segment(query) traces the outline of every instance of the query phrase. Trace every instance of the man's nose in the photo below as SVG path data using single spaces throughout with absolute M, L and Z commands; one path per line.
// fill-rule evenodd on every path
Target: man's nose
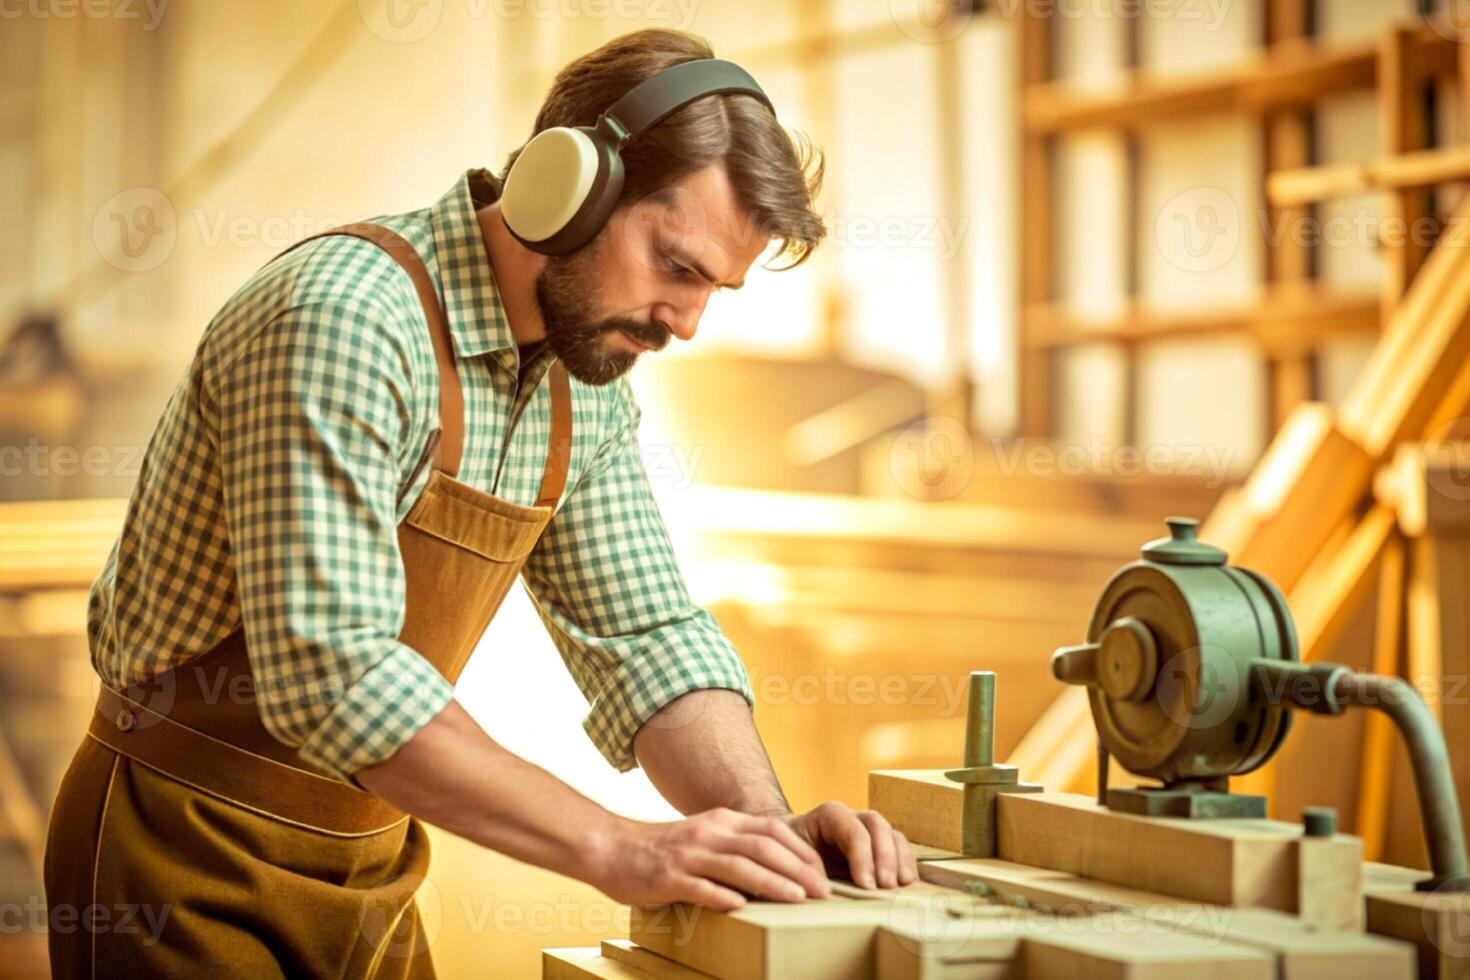
M 668 305 L 654 311 L 654 319 L 663 322 L 670 330 L 673 337 L 685 341 L 692 340 L 695 335 L 704 303 L 682 304 L 678 306 Z

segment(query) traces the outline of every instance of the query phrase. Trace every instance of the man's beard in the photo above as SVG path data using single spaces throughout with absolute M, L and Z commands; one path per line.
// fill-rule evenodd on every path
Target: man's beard
M 622 317 L 598 318 L 595 292 L 591 285 L 595 280 L 591 251 L 585 248 L 571 255 L 549 257 L 537 277 L 535 284 L 536 299 L 546 329 L 548 342 L 571 376 L 586 384 L 604 386 L 630 371 L 639 354 L 613 346 L 613 334 L 619 330 L 657 350 L 668 344 L 672 332 L 660 322 L 646 323 Z

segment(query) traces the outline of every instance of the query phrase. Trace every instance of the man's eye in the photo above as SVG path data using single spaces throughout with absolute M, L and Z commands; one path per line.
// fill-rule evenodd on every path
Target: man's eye
M 685 277 L 692 275 L 692 271 L 670 256 L 662 256 L 664 261 L 666 270 L 680 277 Z

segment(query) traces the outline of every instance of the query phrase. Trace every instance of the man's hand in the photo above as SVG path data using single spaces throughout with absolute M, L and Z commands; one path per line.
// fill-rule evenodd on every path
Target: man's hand
M 830 890 L 819 853 L 781 818 L 752 815 L 718 807 L 669 824 L 625 821 L 608 837 L 602 859 L 587 880 L 616 901 L 642 906 L 688 901 L 726 912 L 744 906 L 747 894 L 766 900 L 797 902 L 809 897 L 826 897 Z
M 848 877 L 855 883 L 866 888 L 880 887 L 887 888 L 909 884 L 919 879 L 916 859 L 907 838 L 876 811 L 856 810 L 842 803 L 829 801 L 804 814 L 786 816 L 785 821 L 808 844 L 818 851 L 831 875 Z

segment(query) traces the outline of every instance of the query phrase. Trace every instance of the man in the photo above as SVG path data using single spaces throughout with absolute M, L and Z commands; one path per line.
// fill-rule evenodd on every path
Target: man
M 646 112 L 634 135 L 599 117 L 691 73 L 729 71 L 697 37 L 651 30 L 617 39 L 564 68 L 541 109 L 535 131 L 574 156 L 523 168 L 469 173 L 430 209 L 350 227 L 292 250 L 255 275 L 216 316 L 158 425 L 120 537 L 90 597 L 89 636 L 103 686 L 97 717 L 58 794 L 47 850 L 47 893 L 53 907 L 128 904 L 165 910 L 156 944 L 111 933 L 52 933 L 53 970 L 60 976 L 432 976 L 411 894 L 429 859 L 420 819 L 511 856 L 589 882 L 623 903 L 691 902 L 731 910 L 751 896 L 790 902 L 827 894 L 826 868 L 873 888 L 916 879 L 910 846 L 880 815 L 833 803 L 792 815 L 753 725 L 746 671 L 710 616 L 689 600 L 646 480 L 635 437 L 639 416 L 624 375 L 640 355 L 692 338 L 711 292 L 739 286 L 772 239 L 799 263 L 824 235 L 812 205 L 821 167 L 782 130 L 755 83 L 705 82 L 709 94 Z M 619 818 L 493 742 L 454 699 L 451 683 L 518 572 L 591 708 L 585 728 L 612 765 L 639 766 L 686 819 L 657 824 Z M 570 167 L 583 202 L 606 193 L 606 213 L 567 209 L 543 240 L 531 231 L 540 187 Z M 607 184 L 607 158 L 581 178 L 576 169 L 602 152 L 565 127 L 610 126 L 624 184 Z

